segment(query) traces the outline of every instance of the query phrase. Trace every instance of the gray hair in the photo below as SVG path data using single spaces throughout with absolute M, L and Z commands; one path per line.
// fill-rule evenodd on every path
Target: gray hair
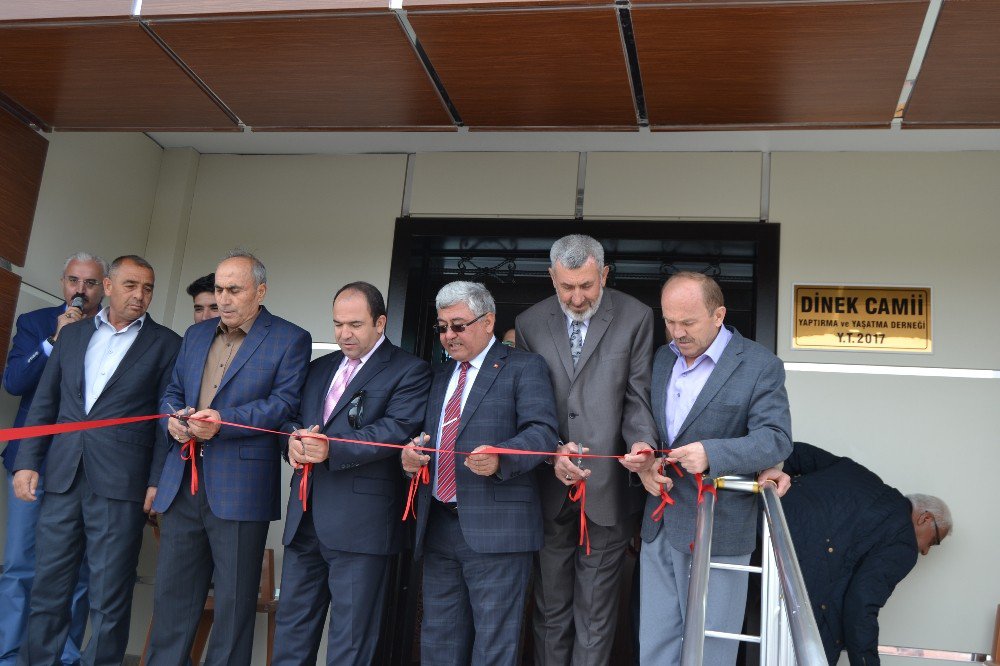
M 438 310 L 444 309 L 460 303 L 466 304 L 476 318 L 487 313 L 496 313 L 495 301 L 488 289 L 481 283 L 462 281 L 454 281 L 443 286 L 436 295 L 435 303 Z
M 68 256 L 64 262 L 63 271 L 64 275 L 70 263 L 74 261 L 85 262 L 95 262 L 101 267 L 102 271 L 106 277 L 109 273 L 109 267 L 107 262 L 98 256 L 84 251 L 80 251 Z
M 594 257 L 598 270 L 603 270 L 604 264 L 604 250 L 602 246 L 597 240 L 590 236 L 578 234 L 571 234 L 561 238 L 552 245 L 550 252 L 550 261 L 553 268 L 557 262 L 569 269 L 577 269 L 584 265 L 590 257 Z
M 241 248 L 235 248 L 226 253 L 222 260 L 223 261 L 230 259 L 239 258 L 247 259 L 251 262 L 254 285 L 256 287 L 267 283 L 267 278 L 266 269 L 263 263 L 253 254 L 248 251 Z
M 910 501 L 913 507 L 914 512 L 920 514 L 927 512 L 934 516 L 938 527 L 946 536 L 952 532 L 953 524 L 950 510 L 944 501 L 935 496 L 916 493 L 918 494 L 910 494 L 906 496 Z

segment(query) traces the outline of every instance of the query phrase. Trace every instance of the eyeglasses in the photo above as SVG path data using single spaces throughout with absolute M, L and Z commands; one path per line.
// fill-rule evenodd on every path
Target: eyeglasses
M 935 540 L 932 544 L 932 546 L 937 546 L 941 544 L 941 538 L 936 520 L 932 513 L 928 512 L 928 515 L 930 515 L 934 529 L 935 535 Z
M 352 397 L 349 404 L 348 417 L 348 422 L 351 428 L 356 430 L 360 428 L 363 420 L 365 391 L 360 389 Z
M 82 282 L 85 287 L 91 289 L 96 288 L 100 283 L 100 281 L 93 279 L 88 279 L 82 280 L 75 276 L 63 276 L 63 279 L 69 284 L 75 287 Z
M 440 335 L 446 333 L 449 328 L 456 334 L 464 332 L 468 326 L 483 318 L 487 313 L 483 313 L 469 322 L 462 324 L 436 324 L 432 326 L 433 332 Z

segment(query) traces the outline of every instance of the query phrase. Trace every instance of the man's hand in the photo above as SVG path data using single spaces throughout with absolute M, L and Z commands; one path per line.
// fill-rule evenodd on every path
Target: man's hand
M 82 320 L 86 318 L 81 309 L 77 307 L 67 307 L 66 311 L 57 318 L 57 327 L 52 339 L 57 339 L 61 330 L 65 325 Z
M 192 434 L 188 428 L 187 422 L 177 418 L 171 417 L 168 421 L 168 432 L 171 438 L 180 443 L 186 442 L 192 438 Z M 184 408 L 175 413 L 176 416 L 188 416 L 194 413 L 194 408 Z
M 146 523 L 154 527 L 158 526 L 157 519 L 158 513 L 153 510 L 152 506 L 157 493 L 157 487 L 151 486 L 147 488 L 147 489 L 143 506 L 143 510 L 147 515 Z
M 401 450 L 401 463 L 404 471 L 411 475 L 417 473 L 421 467 L 427 465 L 430 460 L 430 456 L 414 449 L 418 446 L 424 447 L 430 442 L 430 436 L 424 432 L 420 435 L 414 438 Z
M 39 479 L 39 475 L 37 471 L 24 469 L 16 471 L 13 478 L 13 486 L 16 497 L 25 501 L 36 501 L 36 491 Z
M 653 467 L 656 462 L 656 458 L 653 454 L 653 449 L 647 442 L 637 442 L 632 445 L 631 452 L 620 459 L 621 464 L 631 472 L 638 474 Z M 648 453 L 640 453 L 643 451 L 648 451 Z
M 470 455 L 467 456 L 464 465 L 474 473 L 481 476 L 491 476 L 497 472 L 499 468 L 499 455 L 487 453 L 476 453 L 487 448 L 487 445 L 482 445 L 473 450 Z
M 667 459 L 670 462 L 674 462 L 679 463 L 682 468 L 690 473 L 700 473 L 704 472 L 708 469 L 709 465 L 708 457 L 701 442 L 696 442 L 672 449 Z
M 218 411 L 210 409 L 204 409 L 190 415 L 190 419 L 188 423 L 188 428 L 191 434 L 195 436 L 199 441 L 208 441 L 218 433 L 221 427 L 220 421 L 221 417 Z M 215 422 L 200 421 L 196 419 L 210 419 Z
M 760 486 L 767 481 L 771 481 L 775 483 L 777 487 L 777 492 L 779 497 L 783 497 L 790 487 L 791 483 L 791 477 L 778 468 L 773 467 L 762 471 L 757 478 L 757 482 Z
M 592 471 L 578 466 L 571 462 L 570 458 L 565 456 L 556 456 L 553 467 L 556 478 L 566 486 L 570 486 L 582 479 L 586 479 L 591 475 Z M 576 454 L 589 452 L 589 448 L 580 448 L 575 442 L 570 442 L 557 447 L 557 453 L 569 453 Z
M 288 445 L 288 458 L 291 465 L 295 470 L 301 468 L 304 461 L 305 454 L 303 445 L 300 437 L 309 431 L 302 429 L 297 429 L 289 436 Z
M 660 493 L 661 487 L 668 491 L 672 489 L 673 481 L 665 475 L 661 458 L 660 464 L 655 464 L 648 468 L 637 473 L 642 482 L 644 489 L 652 495 L 659 497 Z
M 314 425 L 309 430 L 301 431 L 299 435 L 303 450 L 303 455 L 300 459 L 300 461 L 314 464 L 321 463 L 329 457 L 329 440 L 324 437 L 315 437 L 307 436 L 311 433 L 318 433 L 320 430 L 320 426 Z

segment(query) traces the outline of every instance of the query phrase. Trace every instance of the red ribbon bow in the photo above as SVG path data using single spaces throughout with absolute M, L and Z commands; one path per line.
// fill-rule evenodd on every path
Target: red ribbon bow
M 298 497 L 302 504 L 302 508 L 303 512 L 307 511 L 308 489 L 308 478 L 312 471 L 313 463 L 302 463 L 300 468 L 301 476 L 299 483 Z
M 191 438 L 181 446 L 181 459 L 185 461 L 190 461 L 191 465 L 191 472 L 190 491 L 192 495 L 198 494 L 199 482 L 195 458 L 197 454 L 197 443 L 195 439 Z
M 568 496 L 571 501 L 580 501 L 580 537 L 579 546 L 585 546 L 587 556 L 591 553 L 590 541 L 585 512 L 586 498 L 586 479 L 579 479 L 571 488 Z
M 420 484 L 428 484 L 430 480 L 429 468 L 425 464 L 411 477 L 408 490 L 407 500 L 402 519 L 405 522 L 411 514 L 416 520 L 415 505 L 415 500 Z

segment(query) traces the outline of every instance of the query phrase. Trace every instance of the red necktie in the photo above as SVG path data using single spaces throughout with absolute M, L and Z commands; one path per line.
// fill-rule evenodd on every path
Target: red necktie
M 441 502 L 455 502 L 456 488 L 455 457 L 454 453 L 461 412 L 461 403 L 468 370 L 470 366 L 470 362 L 462 362 L 457 385 L 446 406 L 440 440 L 438 447 L 438 466 L 437 497 Z

